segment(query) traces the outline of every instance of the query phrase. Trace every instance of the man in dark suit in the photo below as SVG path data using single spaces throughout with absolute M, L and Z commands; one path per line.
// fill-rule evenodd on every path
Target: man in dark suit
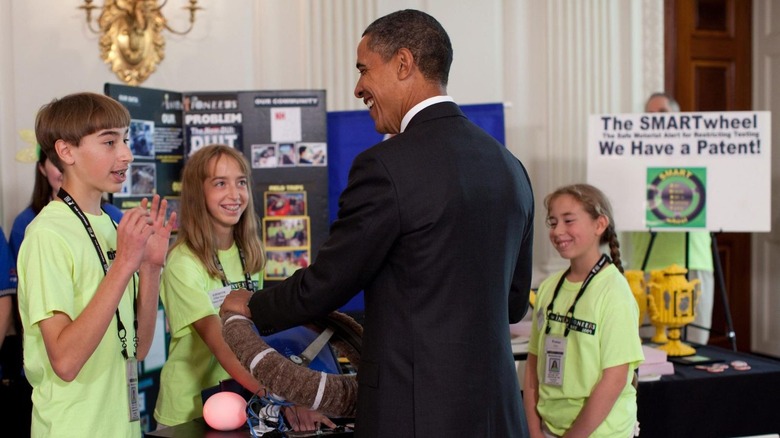
M 366 29 L 357 49 L 358 80 L 354 94 L 365 102 L 380 133 L 397 134 L 360 154 L 353 162 L 347 186 L 340 198 L 338 216 L 314 263 L 281 283 L 250 296 L 246 291 L 234 291 L 225 301 L 221 309 L 249 315 L 261 331 L 279 330 L 312 321 L 343 305 L 361 290 L 365 290 L 365 321 L 358 382 L 356 437 L 523 437 L 527 430 L 511 349 L 508 325 L 524 317 L 530 288 L 534 203 L 529 179 L 523 166 L 507 149 L 467 119 L 445 91 L 453 52 L 447 33 L 433 17 L 419 11 L 405 10 L 380 18 Z

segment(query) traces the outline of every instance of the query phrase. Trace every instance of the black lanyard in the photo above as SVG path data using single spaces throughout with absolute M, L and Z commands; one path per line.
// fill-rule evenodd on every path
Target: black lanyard
M 92 242 L 98 256 L 105 275 L 107 274 L 109 267 L 98 240 L 92 227 L 87 217 L 77 204 L 75 200 L 61 187 L 57 195 L 73 212 L 81 221 L 87 232 Z M 116 313 L 118 336 L 122 345 L 122 354 L 125 360 L 128 359 L 126 331 L 120 316 L 119 308 L 117 306 Z M 133 323 L 135 332 L 134 337 L 134 349 L 133 358 L 137 353 L 137 347 L 138 341 L 137 332 L 138 328 L 137 309 L 136 282 L 135 275 L 133 273 Z M 111 218 L 111 222 L 116 230 L 116 225 Z M 103 210 L 104 214 L 108 213 Z
M 583 282 L 579 291 L 573 302 L 562 321 L 566 326 L 564 334 L 564 337 L 567 337 L 570 330 L 568 322 L 572 321 L 576 305 L 592 279 L 597 275 L 606 263 L 611 259 L 603 253 L 601 257 L 591 270 Z M 553 316 L 553 306 L 566 277 L 570 272 L 571 268 L 568 268 L 563 274 L 556 285 L 553 296 L 547 308 L 547 322 L 545 334 L 549 334 L 551 329 L 550 324 L 550 320 Z
M 256 291 L 255 286 L 250 274 L 246 268 L 246 262 L 242 248 L 236 243 L 239 255 L 242 268 L 244 272 L 247 290 L 253 293 Z M 222 282 L 223 286 L 230 286 L 228 279 L 217 254 L 215 254 L 214 259 L 218 269 L 222 275 Z

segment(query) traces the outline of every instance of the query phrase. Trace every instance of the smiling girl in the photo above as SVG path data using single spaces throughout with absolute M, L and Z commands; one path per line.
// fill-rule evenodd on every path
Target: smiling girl
M 261 274 L 265 261 L 251 191 L 251 172 L 245 157 L 238 151 L 225 145 L 210 145 L 202 148 L 188 158 L 182 176 L 180 226 L 177 239 L 169 253 L 166 268 L 163 273 L 161 296 L 170 327 L 171 339 L 168 358 L 161 372 L 161 386 L 154 415 L 160 426 L 171 426 L 190 421 L 202 415 L 201 391 L 231 377 L 253 394 L 263 389 L 259 382 L 242 366 L 223 338 L 218 309 L 227 293 L 232 290 L 245 289 L 254 292 L 263 286 Z M 287 416 L 294 429 L 313 429 L 315 420 L 333 424 L 319 414 L 297 407 L 292 415 Z
M 524 402 L 531 437 L 612 437 L 627 438 L 634 436 L 636 421 L 636 391 L 632 383 L 634 371 L 643 358 L 637 323 L 638 306 L 622 273 L 619 247 L 610 204 L 601 191 L 587 183 L 561 187 L 545 199 L 550 242 L 562 257 L 570 262 L 570 268 L 552 275 L 540 285 L 532 321 L 532 329 L 524 383 Z M 611 259 L 600 251 L 601 244 L 609 245 Z

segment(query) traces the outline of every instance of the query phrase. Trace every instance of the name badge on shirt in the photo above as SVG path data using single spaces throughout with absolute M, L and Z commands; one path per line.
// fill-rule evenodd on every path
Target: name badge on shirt
M 214 307 L 219 308 L 227 296 L 231 291 L 231 286 L 226 286 L 221 288 L 213 290 L 208 293 Z
M 546 358 L 544 378 L 544 383 L 553 386 L 562 386 L 563 382 L 563 370 L 567 341 L 564 337 L 548 335 L 545 339 L 545 346 Z
M 129 421 L 139 421 L 140 417 L 139 412 L 139 402 L 138 379 L 138 371 L 137 360 L 134 358 L 130 358 L 126 360 L 126 376 L 128 392 L 129 417 Z

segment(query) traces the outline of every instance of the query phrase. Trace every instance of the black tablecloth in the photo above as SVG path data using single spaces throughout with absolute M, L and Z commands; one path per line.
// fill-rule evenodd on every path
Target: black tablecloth
M 206 424 L 203 418 L 198 418 L 190 422 L 157 431 L 146 433 L 144 437 L 193 438 L 249 438 L 252 436 L 248 426 L 234 431 L 222 431 L 214 430 Z M 333 433 L 322 433 L 321 438 L 348 438 L 353 436 L 353 431 L 345 431 Z M 308 436 L 315 436 L 313 432 Z M 272 434 L 268 433 L 264 436 L 269 436 Z M 339 421 L 334 420 L 337 424 Z
M 640 438 L 698 437 L 707 438 L 730 437 L 775 433 L 780 432 L 780 361 L 736 352 L 716 347 L 699 346 L 696 353 L 727 363 L 737 360 L 748 362 L 752 369 L 740 372 L 732 367 L 721 373 L 710 373 L 690 365 L 675 364 L 675 374 L 662 377 L 659 381 L 640 383 L 638 393 L 638 415 L 640 423 Z

